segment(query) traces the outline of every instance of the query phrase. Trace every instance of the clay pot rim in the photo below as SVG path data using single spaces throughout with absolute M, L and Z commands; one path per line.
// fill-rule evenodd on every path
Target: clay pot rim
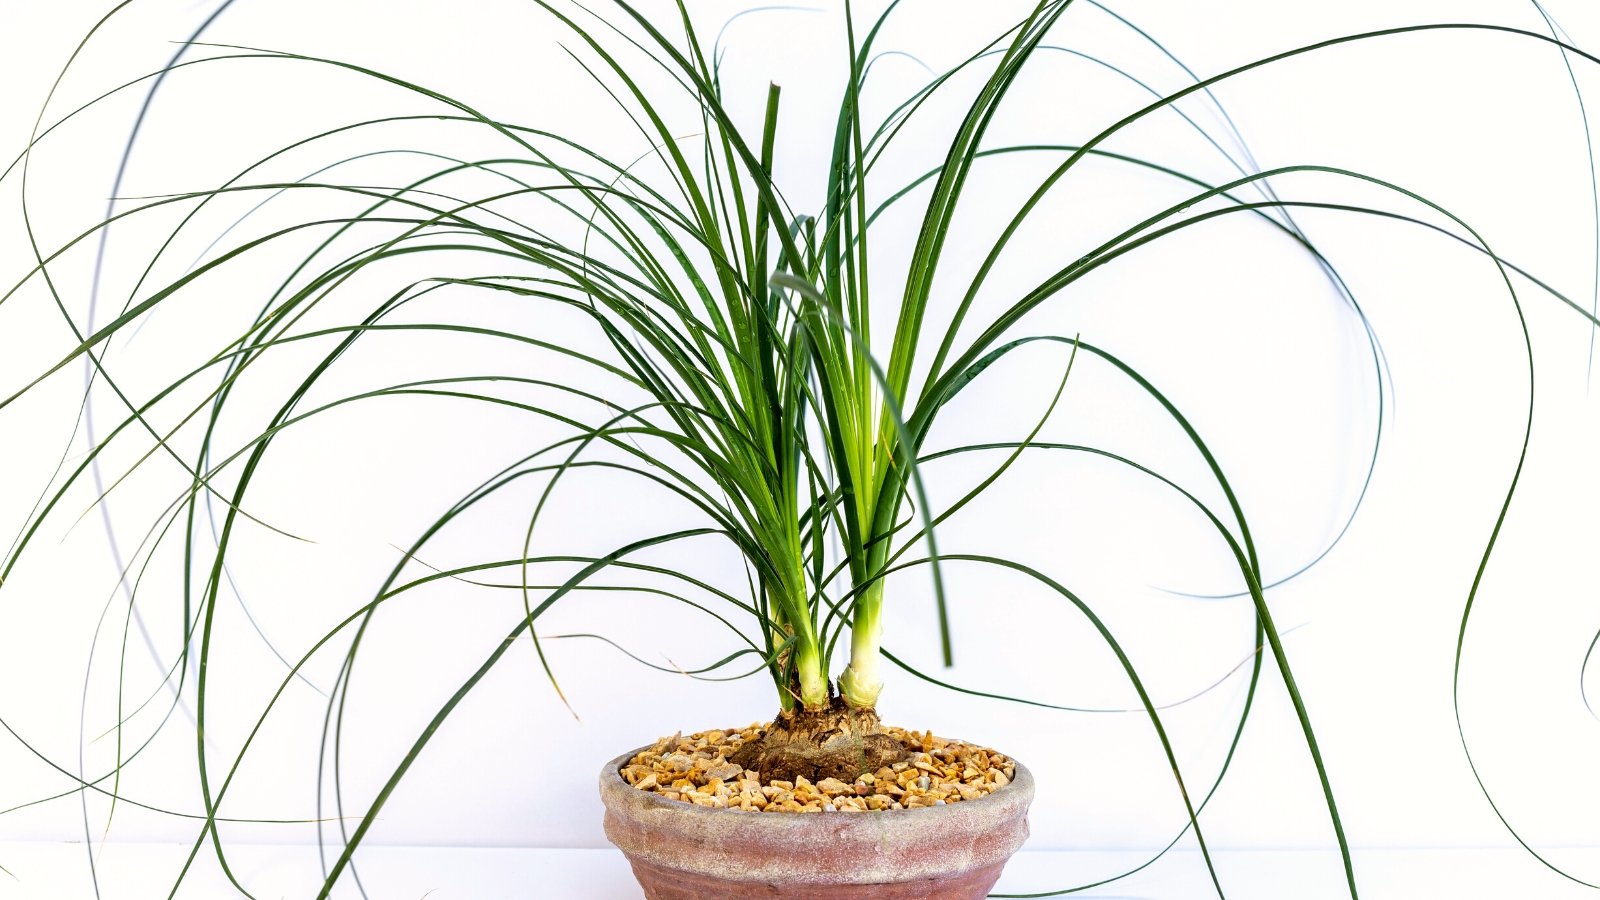
M 773 827 L 790 827 L 789 822 L 816 816 L 843 817 L 853 820 L 866 819 L 882 821 L 881 817 L 933 816 L 948 815 L 965 807 L 969 814 L 975 805 L 982 805 L 985 810 L 994 808 L 985 801 L 1000 803 L 1020 801 L 1027 806 L 1034 793 L 1034 780 L 1029 770 L 1020 762 L 1008 756 L 1014 766 L 1014 774 L 1009 783 L 979 799 L 938 806 L 876 810 L 861 812 L 780 813 L 748 812 L 740 809 L 707 807 L 679 800 L 668 799 L 652 791 L 640 790 L 627 783 L 621 775 L 621 769 L 640 753 L 651 748 L 654 744 L 647 744 L 626 752 L 610 761 L 602 770 L 601 787 L 603 792 L 624 789 L 631 793 L 620 796 L 639 795 L 633 802 L 645 804 L 648 809 L 670 810 L 676 813 L 703 816 L 736 816 L 753 822 L 770 821 Z

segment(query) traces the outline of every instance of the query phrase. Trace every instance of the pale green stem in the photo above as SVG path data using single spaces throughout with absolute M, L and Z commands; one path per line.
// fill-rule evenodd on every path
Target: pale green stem
M 884 582 L 878 579 L 870 584 L 856 602 L 852 624 L 851 657 L 848 665 L 839 682 L 840 693 L 850 706 L 856 708 L 875 707 L 883 686 L 879 670 L 882 627 L 881 616 Z
M 821 648 L 812 622 L 804 607 L 789 603 L 790 597 L 782 597 L 776 590 L 771 593 L 774 625 L 794 636 L 794 643 L 789 651 L 799 689 L 799 700 L 806 709 L 823 709 L 829 703 L 829 682 Z M 793 700 L 786 687 L 780 687 L 782 709 L 786 711 L 792 708 Z
M 808 709 L 821 709 L 827 706 L 829 701 L 829 684 L 819 645 L 807 627 L 796 642 L 795 666 L 800 688 L 800 701 Z
M 794 651 L 790 649 L 779 654 L 772 670 L 778 692 L 781 710 L 787 714 L 793 709 L 796 699 L 788 688 L 787 672 L 789 659 Z M 776 602 L 776 597 L 769 591 L 769 606 L 775 645 L 786 639 L 791 631 L 782 605 Z

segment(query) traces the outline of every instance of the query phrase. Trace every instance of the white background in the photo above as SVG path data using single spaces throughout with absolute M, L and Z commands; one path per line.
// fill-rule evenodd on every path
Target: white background
M 1452 667 L 1464 603 L 1517 461 L 1528 392 L 1520 332 L 1505 285 L 1481 255 L 1417 226 L 1309 210 L 1297 216 L 1345 276 L 1381 338 L 1394 379 L 1377 470 L 1356 523 L 1319 566 L 1268 594 L 1354 845 L 1365 847 L 1499 847 L 1514 843 L 1474 782 L 1452 712 Z M 1125 357 L 1189 413 L 1237 487 L 1270 581 L 1297 570 L 1338 534 L 1360 489 L 1377 410 L 1372 361 L 1354 319 L 1303 253 L 1259 222 L 1233 215 L 1138 252 L 1078 283 L 1018 332 L 1074 334 Z M 1262 167 L 1307 163 L 1350 168 L 1403 185 L 1462 216 L 1501 254 L 1587 307 L 1595 287 L 1588 159 L 1576 101 L 1555 48 L 1511 35 L 1436 32 L 1329 49 L 1218 87 Z M 1579 667 L 1600 620 L 1594 589 L 1596 435 L 1585 321 L 1521 278 L 1513 281 L 1531 327 L 1539 390 L 1527 467 L 1476 601 L 1461 666 L 1462 732 L 1504 817 L 1557 865 L 1596 840 L 1600 726 L 1582 704 Z M 459 707 L 388 802 L 369 842 L 494 847 L 604 847 L 592 779 L 605 759 L 666 733 L 753 722 L 773 711 L 763 679 L 707 684 L 647 669 L 596 642 L 570 640 L 545 648 L 577 719 L 562 706 L 525 642 Z M 242 524 L 232 583 L 272 646 L 292 660 L 370 596 L 416 534 L 458 495 L 558 431 L 520 416 L 438 401 L 384 399 L 288 431 L 269 454 L 246 511 L 305 541 Z M 1238 574 L 1207 524 L 1169 490 L 1105 464 L 1045 455 L 1024 461 L 940 533 L 942 551 L 1007 555 L 1038 567 L 1082 596 L 1118 636 L 1159 704 L 1180 700 L 1221 679 L 1252 652 L 1248 601 L 1186 599 L 1162 590 L 1231 593 Z M 87 485 L 73 490 L 0 590 L 4 809 L 71 790 L 59 768 L 101 774 L 115 764 L 119 658 L 127 616 L 102 520 Z M 425 84 L 503 120 L 565 132 L 623 161 L 649 149 L 557 44 L 557 29 L 525 3 L 239 2 L 206 39 L 341 58 Z M 1062 713 L 949 693 L 888 667 L 887 720 L 998 746 L 1033 767 L 1040 783 L 1030 848 L 1159 849 L 1186 819 L 1148 719 L 1140 712 Z M 152 111 L 122 193 L 143 196 L 210 187 L 286 141 L 359 118 L 440 110 L 423 99 L 313 64 L 240 59 L 176 74 Z M 1013 574 L 949 565 L 957 666 L 940 672 L 927 572 L 913 569 L 890 584 L 886 646 L 911 664 L 960 686 L 1077 707 L 1136 708 L 1137 700 L 1103 643 L 1064 600 Z M 347 812 L 361 812 L 422 726 L 520 614 L 517 594 L 443 582 L 387 607 L 362 645 L 341 752 Z M 728 104 L 753 129 L 769 79 L 785 85 L 776 175 L 797 210 L 817 210 L 842 61 L 841 3 L 742 17 L 725 34 Z M 1202 75 L 1337 34 L 1429 21 L 1482 21 L 1541 30 L 1531 4 L 1404 1 L 1289 11 L 1280 3 L 1143 3 L 1119 7 Z M 1328 813 L 1281 681 L 1269 665 L 1231 771 L 1201 820 L 1212 847 L 1331 848 Z M 1183 193 L 1173 182 L 1102 163 L 1065 178 L 980 299 L 990 310 Z M 293 247 L 204 284 L 110 347 L 110 369 L 130 396 L 145 397 L 220 348 L 258 308 Z M 244 819 L 315 818 L 318 735 L 346 636 L 292 681 L 247 756 L 219 814 Z M 140 91 L 129 91 L 39 145 L 28 175 L 29 210 L 40 247 L 56 248 L 98 220 Z M 1103 445 L 1155 466 L 1218 504 L 1195 453 L 1157 409 L 1104 367 L 1079 363 L 1046 439 Z M 137 627 L 127 637 L 123 714 L 153 696 L 124 731 L 122 752 L 155 733 L 114 789 L 137 803 L 197 813 L 192 685 L 174 714 Z M 82 374 L 76 363 L 0 413 L 0 531 L 19 533 L 62 455 L 75 466 L 85 450 L 73 427 Z M 991 140 L 1077 143 L 1149 97 L 1082 59 L 1046 53 L 992 128 Z M 711 620 L 651 596 L 606 594 L 563 600 L 540 623 L 540 633 L 601 632 L 662 666 L 704 666 L 739 646 Z M 102 10 L 97 2 L 0 7 L 0 147 L 20 151 L 55 73 Z M 219 603 L 207 712 L 207 761 L 225 769 L 286 672 L 230 594 Z M 130 5 L 90 42 L 44 119 L 49 123 L 107 88 L 159 67 L 209 7 L 160 0 Z M 560 379 L 575 374 L 544 355 L 459 339 L 392 338 L 348 358 L 319 397 L 412 378 L 497 371 Z M 539 534 L 548 552 L 596 552 L 693 519 L 630 481 L 574 481 Z M 1053 350 L 1018 354 L 949 411 L 929 447 L 1022 437 L 1047 403 L 1063 359 Z M 1023 12 L 1024 4 L 907 4 L 880 40 L 942 71 Z M 1049 170 L 1036 160 L 979 168 L 936 297 L 948 310 L 1012 205 Z M 75 345 L 37 278 L 0 305 L 0 396 L 11 396 Z M 1242 669 L 1199 699 L 1163 713 L 1191 791 L 1204 792 L 1226 753 L 1246 685 Z M 517 555 L 536 491 L 508 495 L 430 545 L 420 558 L 438 567 Z M 1100 12 L 1069 11 L 1054 42 L 1113 61 L 1165 92 L 1184 86 L 1182 73 Z M 155 455 L 111 495 L 108 517 L 125 560 L 184 481 L 174 462 Z M 1107 144 L 1218 181 L 1234 175 L 1216 151 L 1170 114 Z M 505 144 L 420 125 L 293 156 L 274 173 L 296 178 L 342 154 L 402 145 L 470 155 L 510 153 Z M 170 663 L 181 616 L 176 534 L 157 553 L 138 600 L 156 655 Z M 426 312 L 595 345 L 570 319 L 460 293 Z M 193 840 L 194 822 L 95 797 L 87 804 L 91 839 Z M 161 213 L 114 232 L 101 313 L 126 299 L 140 259 L 177 221 Z M 955 101 L 935 107 L 886 166 L 877 199 L 938 161 L 954 123 Z M 1377 205 L 1444 224 L 1418 204 L 1333 176 L 1297 175 L 1274 182 L 1284 198 Z M 72 795 L 0 816 L 0 835 L 15 840 L 83 839 L 83 809 Z M 7 291 L 31 267 L 16 171 L 6 178 L 0 273 Z M 222 445 L 237 446 L 310 355 L 285 353 L 281 370 L 255 381 Z M 738 592 L 744 577 L 727 550 L 702 543 L 650 557 Z M 344 321 L 413 278 L 473 263 L 413 264 L 344 292 L 327 321 Z M 50 270 L 68 310 L 83 324 L 92 254 L 78 251 Z M 881 114 L 926 76 L 915 60 L 886 57 L 871 104 Z M 935 506 L 961 495 L 996 459 L 929 464 Z M 885 302 L 916 218 L 888 218 L 874 277 Z M 230 825 L 224 835 L 257 843 L 314 841 L 309 825 Z M 1600 21 L 1584 3 L 1549 6 L 1581 46 L 1600 39 Z M 426 169 L 387 158 L 345 177 L 385 185 Z M 742 4 L 692 4 L 707 40 Z M 107 459 L 107 484 L 149 449 L 133 441 Z M 207 241 L 186 240 L 158 274 L 176 278 Z M 121 420 L 114 395 L 95 394 L 99 433 Z M 1110 872 L 1071 872 L 1017 889 L 1061 887 Z M 1340 879 L 1331 852 L 1295 877 Z M 1515 856 L 1533 894 L 1551 872 Z M 1215 134 L 1225 133 L 1205 103 L 1182 107 Z M 251 235 L 317 206 L 262 215 Z M 218 213 L 195 227 L 208 236 L 231 220 Z

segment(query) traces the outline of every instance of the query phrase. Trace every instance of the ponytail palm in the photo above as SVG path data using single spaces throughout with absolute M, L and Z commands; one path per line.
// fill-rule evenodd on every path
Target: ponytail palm
M 415 114 L 356 121 L 306 137 L 240 169 L 220 187 L 138 201 L 59 249 L 35 245 L 26 284 L 40 283 L 66 308 L 51 277 L 63 256 L 131 223 L 177 221 L 108 322 L 73 327 L 74 349 L 0 404 L 7 407 L 63 368 L 82 364 L 117 397 L 119 421 L 49 489 L 0 568 L 1 585 L 70 493 L 125 447 L 181 467 L 186 485 L 154 523 L 138 557 L 146 565 L 164 540 L 183 547 L 184 659 L 171 668 L 180 695 L 192 661 L 196 717 L 203 726 L 211 685 L 212 629 L 237 529 L 258 519 L 252 487 L 279 436 L 383 398 L 422 397 L 519 413 L 560 428 L 559 439 L 517 448 L 518 458 L 449 505 L 408 547 L 371 598 L 297 656 L 255 726 L 260 729 L 283 691 L 338 639 L 351 640 L 337 677 L 347 687 L 362 638 L 385 604 L 437 581 L 496 578 L 522 596 L 521 616 L 430 719 L 362 815 L 340 818 L 345 850 L 325 876 L 330 890 L 388 798 L 440 726 L 513 647 L 528 639 L 545 679 L 558 683 L 538 629 L 551 605 L 608 586 L 605 576 L 654 579 L 636 587 L 697 608 L 740 635 L 740 650 L 691 674 L 705 676 L 741 659 L 773 681 L 779 718 L 749 761 L 769 775 L 872 768 L 900 750 L 879 728 L 884 633 L 885 609 L 903 571 L 931 579 L 943 661 L 953 657 L 941 562 L 957 561 L 1030 579 L 1081 615 L 1114 657 L 1163 751 L 1190 827 L 1205 852 L 1200 814 L 1228 767 L 1199 787 L 1183 773 L 1157 704 L 1110 627 L 1056 575 L 1008 558 L 940 551 L 936 531 L 1025 456 L 1091 456 L 1141 476 L 1201 515 L 1252 607 L 1249 688 L 1231 734 L 1237 747 L 1268 654 L 1279 672 L 1317 776 L 1353 896 L 1356 885 L 1331 780 L 1280 636 L 1243 504 L 1200 429 L 1154 379 L 1117 353 L 1077 334 L 1027 332 L 1021 323 L 1093 272 L 1177 233 L 1220 220 L 1252 218 L 1305 253 L 1360 326 L 1381 395 L 1383 359 L 1360 304 L 1293 216 L 1308 209 L 1401 220 L 1446 233 L 1490 261 L 1509 288 L 1513 272 L 1462 219 L 1402 186 L 1326 165 L 1259 168 L 1246 151 L 1222 154 L 1238 175 L 1220 183 L 1103 146 L 1116 133 L 1152 118 L 1178 116 L 1221 150 L 1176 104 L 1233 77 L 1328 47 L 1442 29 L 1475 30 L 1556 47 L 1587 65 L 1597 60 L 1543 34 L 1497 26 L 1436 25 L 1386 29 L 1293 48 L 1162 94 L 1079 143 L 1001 144 L 989 130 L 1041 53 L 1056 51 L 1062 16 L 1093 1 L 1046 0 L 878 118 L 863 100 L 885 23 L 918 10 L 893 1 L 863 29 L 846 1 L 843 77 L 817 209 L 797 209 L 774 174 L 777 155 L 814 132 L 785 119 L 780 86 L 724 85 L 716 48 L 705 46 L 684 0 L 648 12 L 616 0 L 600 15 L 580 5 L 534 0 L 573 37 L 572 55 L 648 149 L 628 159 L 598 151 L 559 128 L 513 123 L 422 85 L 336 59 L 215 44 L 167 71 L 255 64 L 337 72 L 394 88 L 425 106 Z M 250 299 L 253 316 L 196 364 L 147 395 L 121 387 L 111 345 L 257 255 L 305 242 L 313 246 Z M 999 291 L 994 273 L 1019 252 L 1013 239 L 1044 218 L 1045 199 L 1087 160 L 1137 170 L 1180 186 L 1183 198 L 1129 226 L 1108 229 L 1086 254 L 1055 260 L 1022 292 Z M 1206 482 L 1194 486 L 1108 449 L 1041 439 L 1080 359 L 1104 368 L 1161 412 Z M 955 398 L 1023 347 L 1057 354 L 1048 397 L 1026 432 L 934 450 L 929 437 Z M 560 548 L 556 503 L 592 472 L 687 506 L 699 521 L 584 555 Z M 475 339 L 528 352 L 534 364 L 461 376 L 419 378 L 347 393 L 327 387 L 353 350 L 403 335 Z M 438 537 L 473 508 L 532 483 L 540 486 L 519 523 L 520 553 L 417 574 Z M 404 184 L 380 187 L 343 173 L 375 153 L 343 158 L 329 148 L 395 124 L 420 125 L 484 150 L 476 155 L 411 151 L 432 168 Z M 957 280 L 947 259 L 973 197 L 973 172 L 1028 158 L 1051 164 L 977 248 L 977 270 Z M 439 296 L 498 297 L 580 318 L 600 348 L 437 311 Z M 645 557 L 706 539 L 732 547 L 749 578 L 741 593 Z M 1273 181 L 1309 173 L 1376 190 L 1411 205 L 1413 216 L 1349 203 L 1279 199 Z M 300 353 L 311 359 L 242 440 L 220 437 L 260 372 Z M 953 93 L 960 107 L 929 169 L 910 173 L 885 161 Z M 250 207 L 188 270 L 167 276 L 169 259 L 211 211 L 235 201 Z M 204 826 L 218 846 L 219 808 L 250 747 L 248 739 L 225 769 L 199 750 Z M 950 458 L 997 460 L 954 502 L 933 503 L 923 475 Z M 304 199 L 340 208 L 246 237 L 255 215 Z M 362 294 L 363 278 L 423 260 L 440 268 L 387 294 Z M 271 175 L 299 152 L 325 153 L 325 165 L 301 179 Z M 916 223 L 909 250 L 884 252 L 885 216 Z M 345 714 L 339 689 L 328 696 L 328 730 L 337 737 Z M 763 94 L 759 115 L 746 122 L 731 111 Z M 1591 326 L 1595 315 L 1556 294 Z M 28 154 L 6 177 L 26 177 Z

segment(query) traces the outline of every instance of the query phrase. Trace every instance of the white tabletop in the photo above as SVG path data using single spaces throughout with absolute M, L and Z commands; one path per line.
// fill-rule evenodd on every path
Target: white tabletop
M 567 900 L 637 900 L 641 895 L 621 854 L 612 850 L 371 846 L 358 855 L 360 880 L 372 900 Z M 1563 879 L 1518 850 L 1368 850 L 1354 855 L 1360 896 L 1372 900 L 1422 900 L 1427 897 L 1460 900 L 1558 900 L 1600 897 L 1600 893 Z M 1214 854 L 1226 897 L 1236 900 L 1313 900 L 1348 897 L 1336 854 L 1307 851 L 1220 851 Z M 0 899 L 86 900 L 95 897 L 82 844 L 0 842 L 0 862 L 15 878 L 0 877 Z M 103 900 L 141 900 L 167 897 L 189 848 L 173 844 L 112 843 L 101 848 L 98 869 Z M 296 845 L 242 845 L 229 848 L 229 867 L 257 900 L 314 897 L 320 883 L 315 849 Z M 1027 892 L 1080 885 L 1133 867 L 1149 857 L 1141 853 L 1025 851 L 1012 860 L 997 890 Z M 1176 851 L 1130 878 L 1069 896 L 1084 898 L 1141 898 L 1181 900 L 1216 896 L 1197 851 Z M 176 896 L 207 899 L 239 896 L 210 855 L 203 853 Z M 1600 849 L 1562 852 L 1580 876 L 1600 874 Z M 359 897 L 351 882 L 336 897 Z

